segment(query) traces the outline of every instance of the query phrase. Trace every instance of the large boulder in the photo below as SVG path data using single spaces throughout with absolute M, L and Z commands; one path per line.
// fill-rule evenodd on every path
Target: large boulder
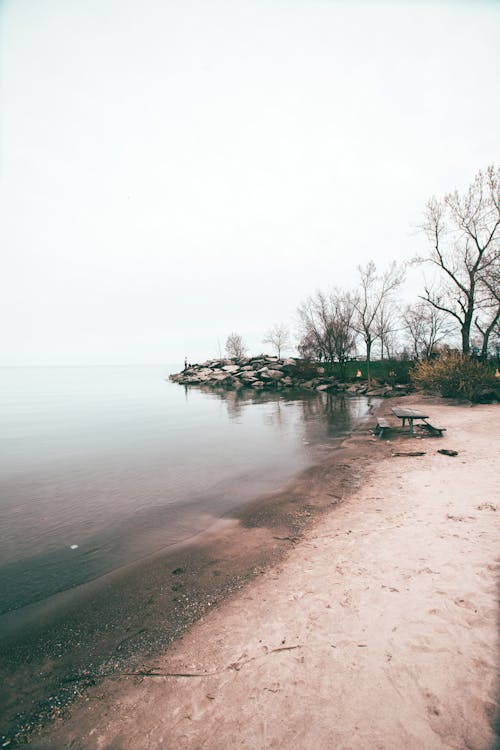
M 232 380 L 231 375 L 225 372 L 215 373 L 212 379 L 217 382 L 222 383 L 226 381 L 229 382 Z

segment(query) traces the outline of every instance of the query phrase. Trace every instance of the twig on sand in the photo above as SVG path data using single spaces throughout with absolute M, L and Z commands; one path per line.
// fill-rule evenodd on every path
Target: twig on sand
M 280 652 L 289 651 L 302 648 L 301 644 L 290 646 L 284 646 L 273 649 L 264 654 L 246 659 L 247 660 L 234 662 L 221 670 L 209 672 L 158 672 L 154 668 L 120 673 L 123 676 L 154 677 L 189 678 L 216 676 L 230 669 L 238 671 L 245 665 L 253 661 L 264 658 L 272 654 Z
M 422 456 L 426 454 L 426 452 L 420 451 L 414 451 L 410 452 L 396 452 L 392 453 L 393 458 L 394 457 L 403 456 L 413 457 Z

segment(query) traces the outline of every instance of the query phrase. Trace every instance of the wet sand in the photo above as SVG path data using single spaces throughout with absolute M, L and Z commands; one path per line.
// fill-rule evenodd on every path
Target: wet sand
M 59 720 L 31 747 L 111 750 L 265 748 L 299 747 L 303 750 L 427 749 L 462 748 L 481 750 L 493 748 L 498 738 L 493 729 L 498 713 L 498 588 L 500 508 L 498 502 L 500 420 L 498 406 L 455 406 L 424 401 L 433 417 L 448 428 L 444 438 L 413 439 L 397 436 L 381 442 L 365 437 L 351 463 L 360 472 L 354 492 L 344 496 L 344 501 L 313 524 L 280 561 L 210 610 L 164 653 L 89 690 L 66 720 Z M 332 497 L 336 491 L 328 487 L 328 461 L 310 497 Z M 426 452 L 421 457 L 391 455 L 416 449 Z M 437 454 L 439 448 L 457 449 L 458 457 Z
M 365 427 L 347 440 L 325 446 L 326 460 L 298 476 L 279 491 L 260 497 L 232 514 L 215 521 L 207 531 L 149 559 L 127 567 L 52 599 L 45 607 L 34 606 L 32 617 L 19 626 L 15 613 L 9 630 L 4 617 L 0 663 L 0 736 L 13 747 L 26 741 L 43 726 L 55 718 L 69 715 L 73 703 L 106 678 L 141 668 L 144 661 L 163 651 L 193 623 L 250 580 L 279 562 L 317 516 L 336 505 L 352 490 L 368 462 L 372 445 Z

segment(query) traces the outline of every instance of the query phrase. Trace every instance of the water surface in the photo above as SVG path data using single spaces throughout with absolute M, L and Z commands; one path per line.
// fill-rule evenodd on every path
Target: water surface
M 223 394 L 186 388 L 166 381 L 168 373 L 180 368 L 159 366 L 124 367 L 1 368 L 0 373 L 0 403 L 1 411 L 0 450 L 1 513 L 0 544 L 0 613 L 10 612 L 69 589 L 190 537 L 259 494 L 279 487 L 289 478 L 313 462 L 322 449 L 367 416 L 366 399 L 339 399 L 327 394 L 231 392 Z

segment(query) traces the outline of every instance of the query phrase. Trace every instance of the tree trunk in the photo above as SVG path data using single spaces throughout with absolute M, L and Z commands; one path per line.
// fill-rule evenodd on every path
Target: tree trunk
M 467 316 L 463 324 L 461 329 L 462 339 L 462 354 L 466 355 L 470 354 L 470 332 L 472 319 Z
M 488 346 L 489 332 L 484 334 L 482 345 L 480 356 L 480 358 L 483 362 L 487 362 L 488 352 Z
M 370 363 L 371 351 L 372 342 L 370 338 L 369 340 L 366 341 L 366 350 L 367 372 L 367 377 L 368 387 L 370 387 L 371 383 Z
M 484 331 L 477 326 L 482 334 L 483 338 L 480 357 L 482 361 L 486 362 L 488 358 L 488 351 L 489 339 L 490 335 L 498 324 L 500 316 L 500 310 L 498 310 L 497 314 L 488 327 Z

